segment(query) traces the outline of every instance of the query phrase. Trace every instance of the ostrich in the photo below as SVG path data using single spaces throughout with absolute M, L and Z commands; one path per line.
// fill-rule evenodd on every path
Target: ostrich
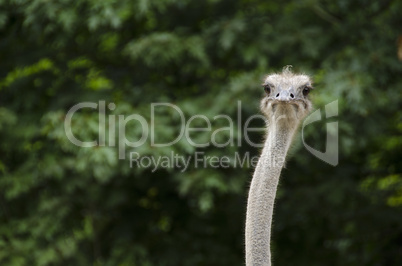
M 293 138 L 301 121 L 309 112 L 312 106 L 307 96 L 312 88 L 312 82 L 309 76 L 302 74 L 295 74 L 290 71 L 289 67 L 285 67 L 282 73 L 268 75 L 263 85 L 266 95 L 262 100 L 260 106 L 262 112 L 266 118 L 267 132 L 265 143 L 251 182 L 248 199 L 245 236 L 246 244 L 246 266 L 271 266 L 270 238 L 273 210 L 275 197 L 280 174 L 284 164 L 286 155 Z

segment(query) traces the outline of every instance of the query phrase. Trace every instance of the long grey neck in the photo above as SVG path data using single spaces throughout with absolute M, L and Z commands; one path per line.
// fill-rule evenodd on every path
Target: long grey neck
M 246 222 L 246 266 L 271 266 L 270 240 L 272 219 L 275 197 L 280 174 L 284 164 L 286 155 L 297 127 L 291 129 L 284 123 L 278 123 L 268 126 L 268 133 L 263 150 L 254 173 L 249 192 Z

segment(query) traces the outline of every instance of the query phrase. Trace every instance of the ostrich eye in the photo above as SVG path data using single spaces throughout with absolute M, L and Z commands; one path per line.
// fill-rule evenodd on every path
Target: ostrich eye
M 270 86 L 268 85 L 264 85 L 263 87 L 265 92 L 268 94 L 270 94 L 271 90 Z
M 310 90 L 310 88 L 306 86 L 306 87 L 303 88 L 303 95 L 306 96 L 309 94 Z

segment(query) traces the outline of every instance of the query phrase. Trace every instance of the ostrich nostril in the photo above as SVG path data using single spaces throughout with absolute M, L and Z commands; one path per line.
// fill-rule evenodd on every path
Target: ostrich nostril
M 291 92 L 290 96 L 293 100 L 294 96 Z
M 279 92 L 276 96 L 277 99 L 279 96 Z

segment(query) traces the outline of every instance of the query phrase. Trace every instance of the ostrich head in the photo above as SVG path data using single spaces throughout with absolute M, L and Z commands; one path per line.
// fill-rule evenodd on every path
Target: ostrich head
M 309 76 L 302 74 L 296 74 L 291 72 L 287 66 L 282 73 L 268 75 L 263 84 L 265 95 L 261 102 L 261 110 L 268 120 L 268 122 L 276 122 L 280 121 L 284 122 L 289 126 L 297 126 L 302 119 L 308 114 L 312 106 L 310 99 L 308 97 L 309 92 L 313 89 L 312 85 L 312 81 Z

